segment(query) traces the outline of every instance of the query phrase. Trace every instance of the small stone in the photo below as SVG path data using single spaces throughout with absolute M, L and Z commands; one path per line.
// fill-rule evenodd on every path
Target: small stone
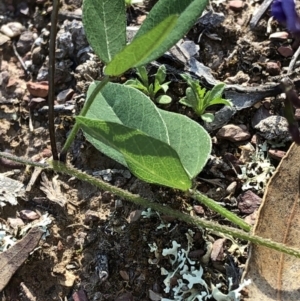
M 282 161 L 281 160 L 286 154 L 286 152 L 284 151 L 278 150 L 274 150 L 270 149 L 268 152 L 269 156 L 274 159 L 278 161 Z
M 59 93 L 56 98 L 57 102 L 62 103 L 66 102 L 66 101 L 70 100 L 74 93 L 74 90 L 70 88 L 65 90 L 64 90 Z
M 85 224 L 89 224 L 90 222 L 94 222 L 99 220 L 100 219 L 99 215 L 97 211 L 89 210 L 87 210 L 85 214 L 85 218 L 84 220 Z
M 262 201 L 262 199 L 253 192 L 250 190 L 247 191 L 238 196 L 237 200 L 238 202 L 238 207 L 242 214 L 250 214 L 254 212 L 260 205 Z
M 267 140 L 277 140 L 281 142 L 286 142 L 291 140 L 291 137 L 288 128 L 288 123 L 285 117 L 272 115 L 260 121 L 255 127 L 259 132 L 258 134 L 263 137 Z
M 9 37 L 5 35 L 0 33 L 0 46 L 4 45 L 4 44 L 10 40 L 10 38 Z
M 22 219 L 20 218 L 8 218 L 7 221 L 10 226 L 14 229 L 20 228 L 20 227 L 24 226 L 24 223 Z
M 20 216 L 22 219 L 29 220 L 34 220 L 40 218 L 40 215 L 34 211 L 30 210 L 21 210 L 20 212 Z
M 203 212 L 205 212 L 203 207 L 200 205 L 194 205 L 193 208 L 196 213 L 201 215 L 205 213 Z
M 224 139 L 234 142 L 243 141 L 249 139 L 251 136 L 247 129 L 248 128 L 244 125 L 239 125 L 229 124 L 224 126 L 216 133 L 217 138 Z
M 271 39 L 275 39 L 284 40 L 288 39 L 289 35 L 289 33 L 283 31 L 281 32 L 277 32 L 273 33 L 268 37 Z
M 29 92 L 32 96 L 39 97 L 45 97 L 48 95 L 49 85 L 48 87 L 48 82 L 43 81 L 41 82 L 28 82 L 27 84 L 27 88 Z
M 10 76 L 8 71 L 2 71 L 0 74 L 0 86 L 7 85 L 8 81 L 9 83 Z
M 38 47 L 34 48 L 31 55 L 32 63 L 35 65 L 41 65 L 43 61 L 43 55 L 41 53 L 41 47 Z
M 244 1 L 238 0 L 231 0 L 233 1 L 229 1 L 229 8 L 233 10 L 234 11 L 241 11 L 243 9 L 244 5 Z
M 279 75 L 281 70 L 281 66 L 280 62 L 274 62 L 270 61 L 266 63 L 266 71 L 272 76 L 274 76 Z
M 298 122 L 300 119 L 300 109 L 299 108 L 295 110 L 295 118 Z
M 253 128 L 261 121 L 270 116 L 271 116 L 271 114 L 268 109 L 267 110 L 264 106 L 260 106 L 260 107 L 255 113 L 252 118 L 251 123 L 251 124 Z
M 32 31 L 24 31 L 20 36 L 16 46 L 17 50 L 21 56 L 27 53 L 31 48 L 34 41 L 34 36 Z
M 294 52 L 292 48 L 290 47 L 292 46 L 280 46 L 277 50 L 279 53 L 280 54 L 284 57 L 289 57 L 293 56 Z
M 84 289 L 83 291 L 82 289 L 78 291 L 73 294 L 72 297 L 74 301 L 88 301 L 86 294 L 84 291 Z
M 5 35 L 10 38 L 13 38 L 19 36 L 23 30 L 24 29 L 21 23 L 17 22 L 10 22 L 1 26 L 0 31 Z

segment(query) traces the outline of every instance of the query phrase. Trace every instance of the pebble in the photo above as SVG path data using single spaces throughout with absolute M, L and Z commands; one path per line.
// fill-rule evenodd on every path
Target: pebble
M 243 9 L 244 5 L 244 1 L 238 0 L 231 0 L 233 1 L 229 1 L 229 8 L 234 11 L 241 11 Z
M 0 33 L 0 46 L 4 45 L 4 44 L 10 40 L 10 38 L 9 37 L 5 35 Z
M 21 56 L 27 53 L 31 48 L 34 41 L 34 37 L 33 32 L 29 31 L 24 31 L 20 36 L 16 46 L 17 50 Z
M 269 149 L 268 152 L 269 156 L 274 159 L 278 161 L 282 161 L 281 160 L 286 154 L 286 152 L 284 151 L 279 150 L 275 150 Z
M 216 133 L 217 138 L 224 139 L 234 142 L 243 141 L 249 139 L 251 136 L 246 126 L 241 124 L 242 125 L 239 125 L 229 124 L 224 126 Z
M 38 65 L 38 66 L 42 64 L 43 62 L 43 55 L 41 53 L 41 47 L 37 46 L 39 47 L 34 48 L 32 52 L 31 57 L 33 65 Z
M 255 127 L 259 132 L 259 135 L 263 137 L 268 140 L 278 140 L 284 142 L 290 141 L 291 139 L 290 132 L 289 134 L 288 127 L 288 123 L 285 117 L 272 115 L 260 121 Z
M 280 46 L 277 50 L 279 53 L 280 54 L 284 57 L 289 57 L 293 56 L 294 52 L 292 48 L 290 47 L 292 46 Z
M 86 294 L 84 290 L 80 289 L 80 290 L 74 293 L 73 293 L 72 297 L 74 301 L 88 301 Z
M 282 32 L 277 32 L 273 33 L 268 37 L 271 39 L 277 39 L 284 40 L 288 39 L 289 35 L 289 33 L 284 31 L 280 31 Z
M 48 95 L 49 85 L 48 87 L 48 82 L 44 81 L 40 82 L 28 82 L 27 84 L 27 88 L 29 92 L 32 96 L 39 97 L 45 97 Z
M 296 109 L 295 114 L 295 118 L 298 122 L 300 119 L 300 109 Z
M 237 200 L 238 202 L 238 207 L 242 214 L 250 214 L 254 212 L 260 205 L 262 201 L 262 200 L 260 197 L 250 190 L 247 191 L 238 196 Z
M 24 29 L 21 23 L 17 22 L 12 22 L 5 24 L 1 26 L 0 31 L 5 35 L 10 38 L 13 38 L 19 36 L 23 30 Z
M 24 220 L 34 220 L 40 218 L 40 215 L 34 211 L 30 210 L 21 210 L 20 213 L 20 217 Z
M 271 116 L 271 114 L 268 109 L 267 110 L 264 106 L 260 106 L 258 110 L 255 113 L 251 120 L 251 124 L 253 128 L 261 121 L 266 118 L 270 116 Z
M 8 81 L 9 83 L 10 76 L 8 71 L 2 71 L 0 74 L 0 86 L 4 86 L 7 85 Z
M 14 229 L 17 229 L 22 227 L 23 225 L 24 227 L 24 223 L 22 219 L 20 218 L 8 218 L 7 221 L 10 226 Z
M 60 103 L 64 103 L 66 101 L 70 100 L 74 93 L 74 90 L 70 88 L 65 90 L 64 90 L 59 93 L 56 98 L 56 100 Z
M 272 76 L 274 76 L 279 75 L 281 70 L 281 66 L 280 62 L 274 62 L 270 61 L 266 63 L 266 71 Z

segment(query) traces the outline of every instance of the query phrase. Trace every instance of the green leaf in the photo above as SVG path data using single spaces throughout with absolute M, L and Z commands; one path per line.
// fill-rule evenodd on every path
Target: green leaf
M 222 98 L 223 90 L 224 92 L 225 85 L 224 83 L 220 83 L 216 85 L 212 88 L 212 90 L 207 92 L 204 98 L 204 102 L 205 106 L 206 106 L 210 105 L 211 101 L 212 101 L 217 98 Z
M 147 89 L 149 85 L 149 83 L 147 71 L 145 67 L 146 66 L 141 66 L 137 68 L 137 74 L 142 82 L 145 86 Z
M 185 106 L 193 108 L 193 106 L 189 99 L 190 98 L 184 97 L 180 99 L 179 102 L 180 103 L 183 105 L 185 105 Z
M 182 165 L 178 155 L 175 150 L 166 143 L 151 137 L 139 130 L 130 128 L 118 123 L 97 120 L 84 117 L 77 117 L 76 120 L 84 131 L 97 140 L 120 152 L 124 157 L 131 172 L 140 179 L 150 183 L 153 183 L 175 188 L 185 191 L 189 189 L 192 184 L 190 179 Z
M 178 20 L 175 27 L 173 27 L 172 31 L 168 34 L 167 39 L 164 40 L 157 49 L 156 49 L 142 61 L 141 60 L 140 65 L 144 65 L 154 60 L 162 55 L 174 45 L 176 44 L 178 40 L 184 36 L 194 24 L 205 8 L 209 0 L 182 0 L 178 1 L 170 0 L 159 0 L 156 4 L 151 10 L 149 14 L 134 38 L 134 40 L 137 39 L 154 28 L 156 24 L 158 24 L 164 20 L 171 15 L 178 14 L 179 16 Z
M 147 59 L 160 45 L 166 39 L 170 32 L 174 27 L 177 21 L 178 16 L 173 14 L 169 16 L 161 22 L 155 24 L 159 24 L 157 25 L 149 31 L 137 39 L 135 39 L 115 56 L 111 62 L 107 66 L 104 71 L 106 75 L 113 76 L 117 76 L 122 74 L 130 68 L 144 65 L 149 62 L 144 63 L 140 63 Z
M 110 62 L 116 54 L 124 48 L 126 44 L 126 21 L 125 4 L 124 0 L 83 0 L 83 24 L 87 39 L 92 48 L 101 60 L 106 63 Z
M 170 112 L 159 109 L 161 115 L 166 124 L 168 130 L 168 134 L 171 146 L 175 149 L 178 154 L 183 165 L 190 176 L 190 178 L 196 177 L 202 170 L 207 162 L 211 152 L 211 139 L 209 135 L 205 129 L 200 125 L 196 122 L 189 118 L 183 115 Z
M 167 129 L 165 123 L 162 119 L 155 104 L 146 96 L 141 92 L 131 87 L 115 83 L 108 83 L 96 97 L 94 101 L 86 115 L 89 118 L 119 123 L 129 127 L 139 129 L 152 137 L 163 141 L 169 143 Z M 125 159 L 121 153 L 96 140 L 87 133 L 84 133 L 88 141 L 96 147 L 101 152 L 125 166 L 127 166 Z M 98 82 L 94 82 L 90 86 L 86 95 L 89 96 L 95 88 Z
M 209 105 L 223 104 L 225 105 L 232 106 L 232 102 L 229 100 L 221 98 L 217 98 L 213 99 L 212 101 L 210 101 Z
M 161 104 L 167 104 L 171 103 L 172 99 L 170 96 L 166 95 L 162 95 L 158 96 L 155 100 L 156 103 Z
M 169 84 L 172 82 L 166 82 L 160 86 L 160 90 L 161 89 L 166 93 L 168 91 L 169 87 Z
M 141 91 L 147 95 L 148 95 L 148 91 L 147 87 L 146 87 L 137 79 L 130 79 L 132 80 L 128 80 L 123 84 L 129 86 L 130 86 L 137 89 Z
M 208 122 L 208 123 L 213 121 L 214 119 L 214 115 L 211 113 L 205 113 L 200 116 L 203 121 Z
M 155 80 L 156 80 L 160 83 L 158 84 L 163 84 L 164 80 L 165 82 L 166 76 L 166 69 L 165 65 L 161 65 L 158 69 L 156 74 L 155 75 Z

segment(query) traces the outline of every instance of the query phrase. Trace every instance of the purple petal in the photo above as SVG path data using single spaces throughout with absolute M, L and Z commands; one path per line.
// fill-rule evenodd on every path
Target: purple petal
M 272 4 L 271 11 L 275 19 L 281 23 L 285 24 L 288 30 L 293 33 L 300 33 L 300 16 L 297 14 L 295 1 L 293 0 L 274 0 Z
M 274 0 L 272 3 L 271 9 L 271 13 L 276 20 L 281 23 L 286 24 L 287 19 L 282 7 L 282 0 Z

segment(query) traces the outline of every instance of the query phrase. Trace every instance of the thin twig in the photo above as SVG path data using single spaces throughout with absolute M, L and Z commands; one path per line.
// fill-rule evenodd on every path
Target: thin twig
M 264 0 L 264 1 L 260 6 L 258 9 L 253 15 L 250 21 L 250 28 L 253 29 L 257 24 L 261 18 L 272 2 L 274 0 Z
M 297 50 L 294 54 L 291 60 L 288 68 L 288 72 L 287 72 L 288 74 L 292 72 L 294 68 L 296 61 L 300 54 L 300 45 Z
M 54 113 L 54 99 L 55 95 L 54 91 L 55 65 L 55 54 L 57 26 L 57 21 L 59 6 L 59 0 L 53 0 L 53 7 L 51 19 L 50 44 L 49 42 L 49 87 L 48 100 L 49 110 L 48 114 L 49 122 L 49 130 L 51 146 L 53 158 L 54 160 L 58 160 L 58 154 L 56 144 L 55 134 Z
M 15 44 L 16 43 L 12 43 L 12 45 L 14 53 L 18 59 L 26 74 L 27 76 L 29 73 L 29 72 L 26 66 L 23 61 L 23 60 L 17 51 Z

